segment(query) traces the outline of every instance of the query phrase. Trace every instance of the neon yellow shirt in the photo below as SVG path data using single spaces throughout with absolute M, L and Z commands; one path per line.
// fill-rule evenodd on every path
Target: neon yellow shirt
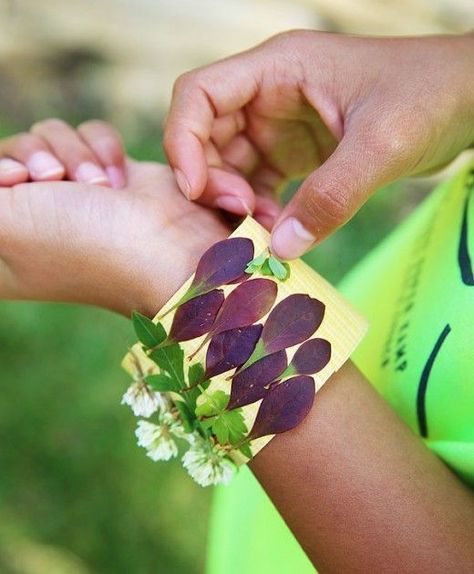
M 453 180 L 444 183 L 389 237 L 351 272 L 341 287 L 346 296 L 369 318 L 371 325 L 368 335 L 352 359 L 368 379 L 400 416 L 459 477 L 474 488 L 474 164 L 462 170 Z M 244 467 L 230 486 L 216 489 L 211 524 L 207 574 L 303 574 L 314 572 L 314 568 L 249 470 Z

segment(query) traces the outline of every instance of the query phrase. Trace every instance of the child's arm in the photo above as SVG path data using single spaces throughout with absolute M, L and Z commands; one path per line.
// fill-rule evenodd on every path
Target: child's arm
M 325 572 L 472 572 L 474 568 L 474 548 L 471 543 L 474 526 L 474 502 L 472 494 L 407 428 L 349 362 L 319 393 L 314 408 L 302 425 L 273 439 L 257 456 L 250 466 L 315 565 Z M 165 303 L 191 273 L 206 247 L 230 233 L 217 213 L 185 200 L 178 191 L 171 171 L 165 166 L 127 162 L 128 185 L 119 191 L 82 183 L 56 182 L 31 183 L 0 189 L 0 297 L 71 301 L 99 305 L 128 315 L 135 308 L 151 316 Z

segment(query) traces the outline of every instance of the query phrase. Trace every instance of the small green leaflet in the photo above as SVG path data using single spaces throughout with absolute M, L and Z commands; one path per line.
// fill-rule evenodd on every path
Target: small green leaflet
M 205 401 L 196 407 L 196 415 L 208 417 L 220 414 L 224 411 L 229 401 L 229 396 L 223 391 L 219 390 L 209 394 L 207 393 L 203 396 L 207 397 Z
M 203 380 L 204 374 L 204 370 L 203 366 L 199 363 L 195 363 L 189 367 L 188 374 L 188 386 L 191 386 Z
M 166 339 L 166 332 L 160 323 L 155 324 L 152 320 L 138 312 L 134 311 L 132 314 L 132 322 L 136 335 L 139 340 L 145 347 L 150 348 L 160 344 Z
M 245 436 L 248 430 L 245 424 L 241 410 L 242 409 L 236 409 L 231 411 L 226 411 L 221 414 L 214 417 L 212 429 L 219 443 L 223 444 L 230 443 L 234 445 L 240 442 Z
M 288 279 L 290 275 L 290 268 L 288 263 L 282 262 L 273 256 L 268 259 L 268 264 L 270 269 L 275 277 L 281 281 L 284 281 Z
M 251 261 L 247 266 L 245 270 L 246 273 L 253 273 L 258 270 L 265 261 L 267 257 L 267 253 L 265 251 Z
M 247 458 L 252 458 L 253 455 L 249 444 L 250 443 L 246 442 L 240 446 L 239 449 Z
M 273 276 L 273 273 L 270 267 L 269 262 L 269 258 L 267 258 L 263 264 L 260 269 L 261 274 L 265 276 Z
M 196 417 L 185 403 L 181 401 L 175 401 L 175 405 L 179 412 L 182 420 L 183 426 L 186 432 L 190 433 L 194 431 L 195 425 Z
M 150 352 L 148 356 L 153 361 L 159 366 L 161 370 L 168 374 L 174 382 L 175 382 L 181 387 L 185 387 L 183 363 L 184 359 L 184 353 L 179 344 L 176 343 L 165 347 L 158 348 Z
M 207 400 L 196 408 L 196 415 L 207 417 L 200 423 L 206 428 L 211 428 L 217 439 L 220 444 L 236 444 L 244 438 L 248 430 L 245 424 L 242 413 L 242 409 L 235 409 L 231 411 L 225 410 L 229 400 L 229 396 L 224 392 L 219 390 L 207 396 Z
M 181 388 L 178 382 L 171 378 L 165 374 L 156 374 L 154 375 L 150 375 L 145 378 L 148 385 L 154 390 L 158 392 L 169 392 L 171 391 L 178 392 Z
M 267 251 L 264 251 L 247 265 L 245 272 L 251 274 L 258 272 L 265 276 L 272 276 L 283 282 L 288 279 L 290 275 L 290 267 L 288 263 L 280 261 L 279 259 L 272 255 L 268 255 Z
M 189 407 L 194 411 L 196 407 L 196 400 L 201 394 L 210 384 L 210 380 L 203 380 L 204 374 L 204 367 L 199 363 L 191 365 L 188 371 L 188 386 L 192 386 L 199 383 L 190 390 L 183 393 L 183 395 Z

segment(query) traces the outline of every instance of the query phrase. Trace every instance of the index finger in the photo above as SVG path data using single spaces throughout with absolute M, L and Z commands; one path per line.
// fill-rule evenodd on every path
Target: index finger
M 205 144 L 210 140 L 212 127 L 215 119 L 222 116 L 239 110 L 253 99 L 258 89 L 256 59 L 253 52 L 244 52 L 211 65 L 185 74 L 179 77 L 174 86 L 169 114 L 165 124 L 164 141 L 164 150 L 173 169 L 179 186 L 188 199 L 197 199 L 206 188 L 208 168 L 204 151 Z

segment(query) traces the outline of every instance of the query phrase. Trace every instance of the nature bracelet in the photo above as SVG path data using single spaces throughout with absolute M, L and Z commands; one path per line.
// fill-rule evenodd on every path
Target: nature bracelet
M 203 254 L 193 275 L 160 311 L 153 321 L 137 313 L 133 313 L 133 324 L 139 341 L 124 358 L 123 366 L 135 379 L 121 401 L 129 405 L 139 420 L 136 432 L 139 446 L 144 447 L 152 460 L 168 460 L 178 455 L 178 444 L 185 451 L 181 462 L 194 480 L 203 486 L 229 482 L 237 467 L 252 458 L 277 434 L 295 427 L 304 419 L 312 407 L 315 394 L 329 377 L 343 365 L 362 338 L 367 328 L 367 323 L 336 290 L 301 260 L 283 263 L 269 253 L 269 233 L 249 216 L 228 239 L 216 243 Z

